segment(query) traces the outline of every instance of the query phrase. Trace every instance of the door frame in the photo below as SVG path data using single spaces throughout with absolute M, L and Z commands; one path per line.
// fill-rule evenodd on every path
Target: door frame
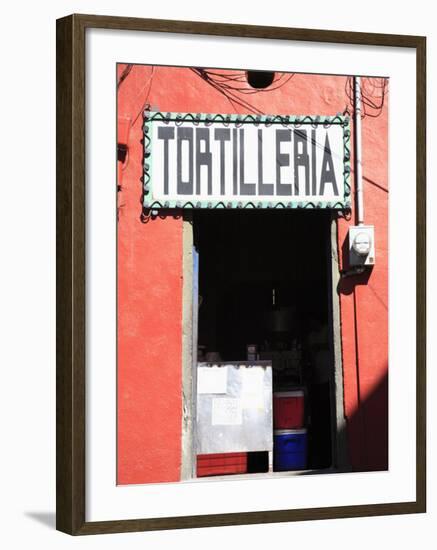
M 337 471 L 350 471 L 350 466 L 347 437 L 347 425 L 344 410 L 344 385 L 342 348 L 341 317 L 340 295 L 338 290 L 341 277 L 339 257 L 338 234 L 338 213 L 332 213 L 330 219 L 330 229 L 327 237 L 328 245 L 328 304 L 329 338 L 332 366 L 330 380 L 331 428 L 332 439 L 331 443 L 332 457 L 332 467 Z
M 198 324 L 198 290 L 199 258 L 195 240 L 193 211 L 183 210 L 182 243 L 183 284 L 182 293 L 183 302 L 182 313 L 182 427 L 181 450 L 181 481 L 197 478 L 196 471 L 196 424 L 197 352 Z M 331 433 L 332 468 L 338 471 L 350 471 L 348 452 L 346 419 L 344 413 L 344 389 L 342 351 L 340 297 L 338 291 L 340 279 L 337 214 L 333 213 L 327 222 L 328 230 L 326 236 L 327 255 L 328 305 L 329 339 L 333 367 L 330 376 Z

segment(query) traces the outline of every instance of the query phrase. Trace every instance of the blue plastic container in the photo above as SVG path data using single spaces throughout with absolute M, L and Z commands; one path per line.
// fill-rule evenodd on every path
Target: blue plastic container
M 288 471 L 306 469 L 307 465 L 307 429 L 296 429 L 294 430 L 274 430 L 274 444 L 273 465 L 274 471 Z

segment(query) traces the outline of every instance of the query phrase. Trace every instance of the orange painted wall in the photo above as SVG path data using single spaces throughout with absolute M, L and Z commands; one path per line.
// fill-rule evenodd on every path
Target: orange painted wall
M 388 105 L 377 118 L 366 117 L 362 121 L 362 150 L 365 224 L 375 225 L 376 264 L 370 274 L 343 280 L 340 286 L 341 292 L 342 335 L 345 405 L 346 416 L 349 420 L 348 433 L 352 465 L 359 470 L 387 469 L 388 464 L 388 255 L 388 200 L 389 196 L 388 169 Z M 339 247 L 347 240 L 347 231 L 350 223 L 356 223 L 354 208 L 351 221 L 339 220 Z M 347 262 L 342 261 L 342 266 L 347 268 Z
M 122 64 L 118 69 L 118 77 L 124 76 L 118 87 L 118 115 L 120 140 L 128 133 L 126 156 L 119 161 L 118 228 L 118 484 L 178 481 L 180 476 L 182 411 L 181 368 L 182 338 L 182 219 L 171 217 L 144 220 L 141 216 L 142 181 L 142 111 L 146 102 L 155 110 L 178 112 L 246 113 L 250 110 L 234 104 L 189 69 L 161 67 L 133 66 L 130 71 Z M 388 189 L 387 160 L 387 102 L 380 117 L 363 119 L 363 155 L 365 183 L 365 222 L 375 225 L 377 263 L 368 280 L 346 279 L 340 285 L 345 401 L 352 466 L 357 469 L 377 469 L 387 467 L 387 383 L 388 299 L 387 260 Z M 350 107 L 345 89 L 346 77 L 296 75 L 278 90 L 240 95 L 263 113 L 334 115 Z M 354 223 L 353 212 L 351 221 L 339 220 L 339 249 L 343 247 L 347 234 L 347 226 Z

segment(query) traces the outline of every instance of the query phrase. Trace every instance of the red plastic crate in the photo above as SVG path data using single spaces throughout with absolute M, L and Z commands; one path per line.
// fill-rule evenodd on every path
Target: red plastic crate
M 304 390 L 300 389 L 296 389 L 296 390 L 284 392 L 275 392 L 273 395 L 273 413 L 274 429 L 296 429 L 303 428 L 305 424 L 305 399 Z
M 223 454 L 219 454 L 197 455 L 197 476 L 199 477 L 216 475 L 246 473 L 247 471 L 247 453 L 227 453 Z

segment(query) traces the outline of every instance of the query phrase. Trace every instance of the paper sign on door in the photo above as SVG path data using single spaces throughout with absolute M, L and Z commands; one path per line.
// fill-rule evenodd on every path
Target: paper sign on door
M 243 420 L 241 402 L 238 398 L 217 398 L 212 400 L 212 414 L 211 425 L 241 425 Z
M 198 380 L 197 382 L 198 394 L 227 394 L 227 367 L 216 367 L 202 367 L 198 369 Z

